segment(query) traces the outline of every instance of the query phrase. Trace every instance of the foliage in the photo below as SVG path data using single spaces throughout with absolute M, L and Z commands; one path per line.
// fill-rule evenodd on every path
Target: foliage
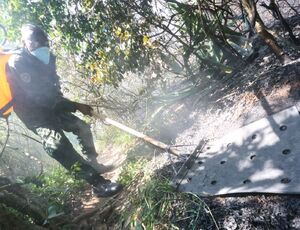
M 139 173 L 145 166 L 147 162 L 147 160 L 146 160 L 142 158 L 138 159 L 135 159 L 128 162 L 122 167 L 121 172 L 119 176 L 119 181 L 126 186 L 126 185 L 130 185 Z
M 12 229 L 20 229 L 20 225 L 25 229 L 38 229 L 37 225 L 45 225 L 54 226 L 58 217 L 66 219 L 68 217 L 65 214 L 69 212 L 74 199 L 78 194 L 79 188 L 83 187 L 83 181 L 76 180 L 71 174 L 66 173 L 66 171 L 61 168 L 56 168 L 51 171 L 47 172 L 41 176 L 34 178 L 25 177 L 22 181 L 20 177 L 17 183 L 6 184 L 2 189 L 0 216 L 0 223 L 3 222 L 4 229 L 9 229 L 5 226 L 12 224 Z M 6 183 L 11 181 L 3 176 L 2 182 Z
M 208 76 L 212 73 L 225 75 L 230 73 L 241 64 L 241 61 L 249 55 L 243 46 L 243 42 L 251 31 L 251 26 L 245 15 L 245 10 L 238 0 L 217 2 L 212 0 L 196 1 L 158 0 L 154 2 L 146 0 L 135 1 L 131 0 L 113 0 L 101 1 L 87 0 L 81 1 L 77 0 L 61 1 L 3 0 L 0 5 L 1 12 L 0 19 L 8 28 L 10 38 L 17 38 L 21 24 L 31 22 L 41 25 L 50 35 L 59 48 L 70 51 L 75 56 L 78 63 L 77 67 L 89 81 L 96 85 L 110 84 L 116 87 L 128 72 L 140 73 L 149 68 L 159 76 L 164 68 L 176 74 L 185 74 L 181 71 L 186 70 L 186 76 L 195 79 L 203 70 Z
M 86 74 L 94 84 L 111 84 L 117 86 L 119 81 L 123 79 L 125 73 L 129 71 L 136 72 L 144 71 L 151 61 L 154 71 L 161 72 L 163 62 L 170 68 L 181 63 L 180 59 L 171 54 L 175 43 L 179 44 L 178 48 L 183 50 L 184 63 L 188 64 L 192 53 L 202 64 L 212 68 L 220 68 L 226 72 L 229 67 L 224 66 L 225 57 L 233 57 L 237 54 L 226 41 L 228 34 L 240 35 L 228 27 L 227 22 L 224 18 L 229 10 L 226 4 L 219 14 L 220 7 L 218 8 L 211 2 L 204 2 L 200 7 L 201 11 L 197 10 L 193 5 L 181 4 L 175 1 L 167 1 L 171 3 L 159 2 L 161 8 L 166 8 L 159 13 L 148 1 L 125 1 L 121 0 L 97 1 L 88 0 L 84 1 L 73 0 L 69 1 L 48 1 L 14 0 L 12 1 L 4 1 L 0 6 L 5 11 L 5 15 L 0 18 L 9 29 L 11 37 L 18 35 L 17 31 L 24 22 L 33 22 L 40 25 L 50 33 L 56 43 L 62 44 L 64 48 L 75 54 Z M 192 69 L 185 65 L 188 70 Z M 176 32 L 171 31 L 176 28 Z M 174 40 L 174 44 L 169 42 Z
M 60 211 L 67 210 L 69 202 L 72 198 L 85 183 L 81 180 L 75 179 L 75 177 L 71 174 L 61 167 L 59 167 L 45 173 L 38 178 L 39 183 L 31 184 L 30 183 L 30 187 L 34 193 L 42 197 L 46 198 L 49 204 L 49 207 L 54 206 Z
M 4 26 L 0 24 L 0 47 L 1 47 L 5 44 L 7 36 L 7 34 L 6 30 Z
M 162 173 L 153 171 L 152 163 L 142 158 L 129 161 L 122 169 L 119 178 L 119 180 L 127 186 L 126 199 L 124 200 L 118 221 L 119 223 L 119 228 L 126 229 L 146 230 L 159 229 L 199 229 L 199 225 L 204 219 L 206 222 L 210 221 L 213 228 L 219 229 L 211 211 L 204 201 L 196 195 L 188 193 L 179 193 L 171 184 L 169 180 L 161 175 Z
M 5 1 L 1 5 L 2 10 L 5 10 L 9 16 L 5 23 L 11 31 L 15 31 L 25 22 L 32 22 L 40 25 L 49 32 L 51 37 L 55 38 L 54 42 L 60 43 L 65 49 L 69 50 L 76 55 L 86 73 L 95 84 L 103 84 L 103 83 L 115 85 L 122 79 L 125 71 L 142 71 L 149 63 L 150 54 L 146 52 L 147 48 L 144 44 L 147 33 L 147 26 L 142 26 L 134 19 L 134 15 L 127 9 L 121 1 L 80 1 L 76 0 L 66 1 L 32 1 L 28 0 L 22 1 L 15 0 L 13 1 Z
M 204 1 L 196 6 L 181 3 L 174 1 L 170 1 L 174 9 L 180 16 L 184 24 L 180 31 L 183 34 L 188 34 L 190 38 L 190 45 L 184 45 L 187 60 L 191 54 L 195 54 L 201 63 L 212 68 L 217 68 L 222 70 L 225 72 L 231 72 L 231 67 L 224 64 L 226 59 L 228 64 L 228 59 L 234 62 L 239 58 L 239 54 L 231 47 L 227 41 L 230 35 L 240 36 L 243 35 L 231 29 L 228 24 L 228 20 L 224 20 L 228 14 L 232 14 L 231 9 L 227 3 L 220 7 L 210 1 Z
M 0 204 L 0 209 L 5 213 L 9 213 L 17 218 L 21 219 L 25 219 L 25 216 L 17 210 L 13 208 L 9 207 L 4 204 Z
M 112 146 L 116 146 L 126 150 L 127 149 L 132 146 L 133 146 L 136 140 L 136 138 L 129 134 L 115 127 L 111 126 L 107 126 L 103 131 L 100 137 L 98 138 L 97 143 L 98 144 L 100 149 L 104 149 L 107 147 Z
M 32 222 L 30 218 L 14 208 L 8 207 L 4 204 L 0 204 L 0 229 L 16 229 L 20 228 L 21 225 L 23 229 L 31 229 L 32 226 L 31 226 L 30 222 Z
M 170 185 L 170 182 L 166 179 L 156 177 L 143 183 L 143 185 L 139 187 L 139 193 L 131 197 L 131 207 L 129 210 L 123 211 L 121 220 L 123 220 L 123 225 L 124 229 L 199 229 L 199 222 L 204 219 L 208 220 L 210 219 L 211 223 L 214 228 L 218 229 L 216 222 L 209 208 L 202 199 L 193 194 L 181 193 L 176 192 L 174 187 Z

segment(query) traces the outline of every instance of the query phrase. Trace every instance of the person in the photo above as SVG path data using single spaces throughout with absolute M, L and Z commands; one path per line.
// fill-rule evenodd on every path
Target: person
M 42 139 L 44 149 L 51 157 L 55 159 L 64 167 L 68 170 L 72 170 L 77 178 L 82 178 L 92 185 L 96 194 L 101 197 L 113 196 L 122 190 L 122 185 L 105 179 L 101 176 L 97 170 L 76 151 L 66 136 L 63 131 L 70 132 L 76 135 L 82 148 L 82 152 L 91 159 L 95 159 L 97 156 L 90 127 L 87 123 L 77 117 L 73 113 L 78 111 L 85 115 L 92 116 L 93 109 L 88 105 L 71 101 L 64 98 L 60 88 L 59 77 L 56 72 L 56 61 L 55 56 L 50 52 L 48 36 L 39 26 L 28 24 L 22 27 L 21 34 L 23 44 L 23 48 L 11 56 L 8 62 L 7 71 L 8 81 L 10 85 L 14 100 L 13 104 L 15 113 L 25 125 Z

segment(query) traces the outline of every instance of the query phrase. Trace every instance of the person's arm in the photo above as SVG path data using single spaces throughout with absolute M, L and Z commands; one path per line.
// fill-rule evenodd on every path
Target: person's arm
M 91 106 L 84 104 L 76 102 L 74 102 L 68 99 L 62 97 L 58 103 L 56 104 L 55 108 L 56 112 L 76 112 L 77 110 L 81 112 L 82 114 L 92 116 L 93 112 L 93 108 Z
M 56 58 L 53 54 L 53 61 L 55 71 L 54 78 L 54 83 L 57 88 L 60 97 L 55 107 L 55 110 L 58 112 L 76 112 L 77 110 L 81 112 L 82 114 L 92 116 L 92 112 L 93 110 L 91 106 L 84 104 L 72 101 L 63 97 L 63 94 L 61 90 L 60 79 L 60 78 L 56 71 Z

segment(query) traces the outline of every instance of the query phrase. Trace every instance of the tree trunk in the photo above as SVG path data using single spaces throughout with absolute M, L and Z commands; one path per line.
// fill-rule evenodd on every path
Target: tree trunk
M 10 193 L 6 191 L 2 191 L 1 193 L 0 191 L 0 203 L 2 203 L 9 207 L 13 208 L 21 213 L 26 214 L 33 218 L 34 219 L 36 223 L 40 224 L 44 223 L 43 222 L 46 218 L 45 212 L 38 206 L 30 201 L 16 195 L 12 193 Z
M 280 21 L 284 29 L 288 32 L 291 39 L 293 41 L 295 45 L 299 46 L 300 44 L 300 39 L 297 39 L 293 33 L 292 29 L 282 15 L 278 6 L 275 2 L 275 0 L 270 0 L 270 3 L 268 7 L 278 18 Z
M 46 228 L 30 223 L 25 221 L 10 211 L 3 207 L 1 207 L 0 212 L 0 229 L 5 229 L 16 230 L 21 229 L 40 230 L 46 230 Z
M 271 33 L 268 32 L 263 22 L 258 13 L 256 8 L 256 4 L 254 0 L 242 0 L 242 4 L 250 20 L 251 24 L 255 29 L 257 33 L 258 34 L 263 38 L 265 42 L 272 50 L 275 54 L 276 56 L 282 64 L 285 64 L 291 61 L 291 60 L 288 55 L 284 53 L 283 49 L 279 46 L 274 37 Z
M 46 217 L 46 208 L 42 206 L 46 203 L 41 198 L 37 199 L 38 198 L 30 197 L 32 196 L 28 190 L 20 186 L 20 184 L 13 183 L 8 179 L 0 176 L 0 202 L 6 206 L 14 209 L 21 213 L 30 217 L 38 224 L 42 224 Z

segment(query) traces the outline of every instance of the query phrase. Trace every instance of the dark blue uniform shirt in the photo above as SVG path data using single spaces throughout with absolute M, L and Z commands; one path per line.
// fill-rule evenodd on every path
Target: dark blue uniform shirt
M 56 61 L 54 55 L 51 54 L 49 64 L 45 64 L 34 56 L 30 54 L 27 50 L 23 49 L 14 54 L 9 60 L 7 69 L 9 82 L 11 87 L 14 99 L 14 110 L 18 116 L 25 124 L 28 128 L 33 129 L 42 126 L 55 125 L 57 113 L 62 112 L 62 110 L 69 112 L 75 112 L 74 103 L 64 98 L 60 90 L 59 78 L 56 72 Z

